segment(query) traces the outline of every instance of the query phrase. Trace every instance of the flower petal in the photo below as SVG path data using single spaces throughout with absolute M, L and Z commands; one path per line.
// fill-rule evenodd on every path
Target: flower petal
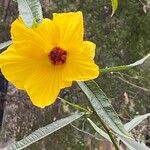
M 65 88 L 73 86 L 72 85 L 72 81 L 64 81 L 63 83 L 62 81 L 61 88 Z
M 61 89 L 60 86 L 62 82 L 62 80 L 61 71 L 59 74 L 59 70 L 50 70 L 52 71 L 42 68 L 37 69 L 39 70 L 34 71 L 34 72 L 26 82 L 25 85 L 25 89 L 26 89 L 28 94 L 30 97 L 33 104 L 39 107 L 44 108 L 44 107 L 49 105 L 53 103 L 56 99 Z
M 85 57 L 82 53 L 82 55 L 73 55 L 69 56 L 68 60 L 67 61 L 66 66 L 64 68 L 63 80 L 72 81 L 84 81 L 92 79 L 97 78 L 99 74 L 99 67 L 95 64 L 93 60 L 89 59 L 89 57 L 85 55 Z
M 87 41 L 83 41 L 83 56 L 87 55 L 90 59 L 94 59 L 95 55 L 95 50 L 96 46 L 93 42 Z
M 59 46 L 64 49 L 68 51 L 79 52 L 81 52 L 81 47 L 83 39 L 83 32 L 84 34 L 83 27 L 83 19 L 82 12 L 77 12 L 61 13 L 53 14 L 53 21 L 58 28 L 59 29 L 60 37 Z
M 17 51 L 15 50 L 13 46 L 10 46 L 7 50 L 0 55 L 0 65 L 2 72 L 6 78 L 6 79 L 12 83 L 18 88 L 26 90 L 30 97 L 33 104 L 37 106 L 42 108 L 53 103 L 56 99 L 58 94 L 59 94 L 60 89 L 65 87 L 70 86 L 71 82 L 62 82 L 62 74 L 60 66 L 56 67 L 55 67 L 48 62 L 43 60 L 42 62 L 33 60 L 29 58 L 18 55 Z
M 9 48 L 0 55 L 0 64 L 1 70 L 4 75 L 8 81 L 12 82 L 17 88 L 24 89 L 24 83 L 29 76 L 31 75 L 33 70 L 37 68 L 38 68 L 38 64 L 31 59 L 27 58 L 17 54 L 16 50 L 12 47 L 14 46 L 10 46 Z
M 25 55 L 29 57 L 31 57 L 35 59 L 37 58 L 41 58 L 45 52 L 49 51 L 57 44 L 59 39 L 59 34 L 56 32 L 58 31 L 55 27 L 50 19 L 43 19 L 42 23 L 37 26 L 39 27 L 35 28 L 27 28 L 24 24 L 21 19 L 17 19 L 12 23 L 11 32 L 13 43 L 16 49 L 20 54 Z M 55 38 L 56 36 L 57 34 L 57 38 Z

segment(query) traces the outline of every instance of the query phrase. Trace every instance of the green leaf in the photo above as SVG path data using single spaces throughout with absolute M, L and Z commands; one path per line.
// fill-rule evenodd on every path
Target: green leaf
M 118 5 L 118 0 L 111 0 L 112 6 L 112 13 L 111 15 L 112 17 L 117 9 Z
M 148 113 L 144 115 L 137 116 L 129 122 L 124 125 L 125 129 L 129 132 L 130 131 L 144 120 L 148 117 L 150 116 L 150 113 Z
M 83 91 L 85 93 L 94 109 L 97 114 L 105 124 L 111 128 L 114 132 L 121 134 L 126 134 L 127 136 L 127 132 L 126 132 L 122 123 L 117 114 L 113 108 L 111 104 L 105 94 L 100 88 L 97 84 L 97 83 L 92 80 L 91 81 L 83 82 L 78 82 L 78 84 Z
M 19 12 L 19 14 L 21 17 L 26 26 L 30 28 L 34 26 L 35 26 L 35 22 L 37 23 L 41 23 L 43 18 L 42 10 L 41 5 L 39 0 L 17 0 L 18 4 Z
M 12 42 L 11 40 L 8 41 L 0 44 L 0 50 L 4 50 L 3 49 L 8 47 Z
M 89 118 L 87 118 L 87 119 L 95 130 L 96 131 L 103 137 L 106 139 L 110 142 L 112 142 L 108 134 L 101 129 Z
M 32 28 L 36 28 L 38 25 L 38 24 L 34 18 L 32 25 Z
M 117 137 L 131 150 L 150 150 L 147 146 L 146 147 L 144 143 L 142 143 L 136 142 L 135 140 L 130 137 L 124 136 L 126 135 L 121 135 L 117 134 Z M 109 141 L 111 142 L 109 137 L 107 133 L 106 133 L 97 126 L 92 120 L 88 119 L 91 124 L 97 133 L 98 133 Z
M 132 64 L 131 64 L 127 66 L 132 67 L 137 66 L 143 64 L 150 56 L 150 52 L 148 55 L 141 59 Z
M 44 127 L 40 128 L 29 135 L 23 139 L 13 144 L 2 149 L 3 150 L 20 150 L 36 142 L 41 139 L 42 139 L 47 136 L 60 129 L 69 124 L 77 119 L 78 119 L 84 115 L 84 113 L 76 113 L 70 116 L 56 121 Z
M 112 67 L 101 69 L 100 70 L 101 74 L 106 73 L 113 72 L 117 72 L 130 69 L 133 67 L 143 64 L 150 56 L 150 54 L 149 54 L 143 58 L 139 60 L 134 63 L 128 65 L 118 66 Z
M 124 144 L 131 150 L 150 150 L 150 148 L 147 147 L 144 143 L 140 143 L 131 138 L 126 137 L 122 135 L 117 135 Z

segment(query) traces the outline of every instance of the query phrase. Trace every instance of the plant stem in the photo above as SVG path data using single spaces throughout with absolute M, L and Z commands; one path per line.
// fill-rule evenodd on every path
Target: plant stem
M 105 130 L 109 136 L 116 150 L 119 150 L 119 148 L 113 136 L 103 121 L 98 117 L 98 118 Z M 66 103 L 75 108 L 83 111 L 89 114 L 90 112 L 90 111 L 76 104 L 71 103 L 68 101 L 60 97 L 57 98 L 59 99 L 64 103 Z
M 83 111 L 89 114 L 91 112 L 89 110 L 85 109 L 85 108 L 80 106 L 76 104 L 74 104 L 60 97 L 56 97 L 59 99 L 64 103 L 66 103 L 75 108 Z
M 109 136 L 116 150 L 119 150 L 119 147 L 115 140 L 113 136 L 105 124 L 101 119 L 101 118 L 98 117 L 98 118 L 105 130 Z
M 129 65 L 124 65 L 122 66 L 110 67 L 108 68 L 100 69 L 100 73 L 105 74 L 103 73 L 115 72 L 127 70 L 131 68 Z

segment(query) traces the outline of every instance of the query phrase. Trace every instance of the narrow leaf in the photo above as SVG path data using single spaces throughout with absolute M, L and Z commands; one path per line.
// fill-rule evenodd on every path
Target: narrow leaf
M 95 130 L 96 131 L 103 137 L 109 141 L 110 142 L 112 142 L 111 139 L 110 139 L 108 134 L 101 129 L 89 118 L 87 118 L 87 119 Z
M 132 67 L 140 65 L 144 63 L 146 59 L 148 59 L 150 56 L 150 52 L 148 55 L 141 59 L 132 64 L 131 64 L 127 66 Z
M 124 125 L 125 128 L 128 132 L 132 130 L 132 129 L 138 125 L 144 120 L 148 117 L 150 116 L 150 113 L 147 114 L 138 116 L 137 116 L 129 122 Z
M 97 83 L 91 80 L 92 81 L 82 82 L 78 82 L 78 84 L 83 91 L 85 93 L 94 109 L 98 116 L 102 119 L 104 123 L 108 126 L 115 132 L 121 134 L 127 134 L 122 123 L 117 114 L 113 108 L 111 104 L 105 94 L 100 88 L 97 84 Z
M 42 139 L 47 136 L 60 129 L 69 124 L 77 119 L 78 119 L 84 115 L 84 113 L 76 113 L 70 116 L 56 121 L 44 127 L 40 128 L 29 135 L 23 139 L 13 144 L 2 149 L 3 150 L 20 150 L 36 142 L 41 139 Z
M 150 56 L 150 54 L 149 54 L 143 58 L 139 60 L 134 63 L 127 65 L 118 66 L 106 68 L 100 70 L 101 74 L 106 73 L 113 72 L 117 72 L 130 69 L 133 67 L 143 64 Z
M 126 137 L 122 135 L 118 135 L 118 136 L 123 143 L 131 150 L 150 150 L 150 148 L 147 147 L 144 143 L 140 143 L 131 138 Z
M 19 14 L 27 27 L 31 28 L 31 27 L 35 26 L 35 22 L 38 23 L 40 23 L 41 22 L 43 18 L 41 5 L 39 0 L 17 0 L 18 4 L 19 12 Z
M 117 9 L 118 5 L 118 0 L 111 0 L 112 6 L 112 13 L 111 15 L 112 17 Z
M 0 50 L 2 50 L 10 45 L 12 42 L 10 39 L 9 41 L 7 41 L 5 42 L 0 44 Z
M 135 140 L 130 137 L 124 136 L 126 135 L 121 135 L 117 134 L 116 136 L 131 150 L 150 150 L 147 146 L 146 147 L 144 143 L 142 143 L 136 142 Z M 107 133 L 106 133 L 97 126 L 92 120 L 88 119 L 88 120 L 91 124 L 97 133 L 98 133 L 109 141 L 111 142 L 109 137 L 108 137 Z

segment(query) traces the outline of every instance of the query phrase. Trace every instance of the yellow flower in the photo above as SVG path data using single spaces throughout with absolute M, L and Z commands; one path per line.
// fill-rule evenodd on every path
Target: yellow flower
M 99 74 L 99 70 L 98 66 L 94 62 L 95 48 L 95 44 L 89 41 L 83 41 L 83 35 L 84 31 L 83 26 L 83 19 L 82 12 L 71 12 L 67 13 L 59 13 L 53 15 L 53 20 L 47 19 L 43 19 L 42 23 L 36 28 L 32 29 L 27 28 L 24 24 L 20 19 L 16 19 L 12 24 L 11 29 L 11 33 L 13 44 L 4 52 L 0 56 L 0 64 L 1 70 L 4 75 L 8 81 L 12 82 L 17 88 L 21 89 L 26 90 L 31 99 L 32 103 L 37 106 L 42 108 L 51 104 L 55 101 L 61 89 L 67 87 L 71 86 L 72 81 L 84 81 L 96 78 Z

